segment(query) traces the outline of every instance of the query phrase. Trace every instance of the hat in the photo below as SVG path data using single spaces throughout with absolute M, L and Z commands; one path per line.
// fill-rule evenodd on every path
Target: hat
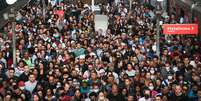
M 25 85 L 24 81 L 20 81 L 19 83 L 18 81 L 18 86 L 21 87 L 25 86 Z
M 88 84 L 88 80 L 82 80 L 82 83 L 84 83 Z
M 85 59 L 85 55 L 81 55 L 80 54 L 79 59 Z

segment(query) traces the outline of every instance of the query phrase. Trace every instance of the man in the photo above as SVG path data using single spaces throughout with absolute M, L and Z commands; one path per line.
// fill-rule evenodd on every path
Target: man
M 160 95 L 156 95 L 154 101 L 162 101 L 162 96 Z
M 34 64 L 33 64 L 29 55 L 29 52 L 27 50 L 24 54 L 24 60 L 23 58 L 24 61 L 30 68 L 34 66 Z
M 163 78 L 164 79 L 168 79 L 168 74 L 173 74 L 174 73 L 171 66 L 169 62 L 166 62 L 164 68 L 163 66 L 161 70 L 161 74 Z
M 19 78 L 14 75 L 15 71 L 15 69 L 13 68 L 9 68 L 6 74 L 6 78 L 5 76 L 4 81 L 11 79 L 14 79 L 15 81 L 19 80 L 17 79 Z
M 188 101 L 188 99 L 184 93 L 183 95 L 182 88 L 180 85 L 176 85 L 174 91 L 174 93 L 170 96 L 168 100 L 171 101 Z
M 38 83 L 34 74 L 30 74 L 29 77 L 29 81 L 25 82 L 25 90 L 30 91 L 28 92 L 33 93 L 37 85 L 37 83 Z
M 28 78 L 29 74 L 29 68 L 26 64 L 26 66 L 24 66 L 24 72 L 20 75 L 19 80 L 20 81 L 24 81 L 24 82 L 29 80 L 29 76 Z
M 120 94 L 118 88 L 119 87 L 115 84 L 113 84 L 112 87 L 112 92 L 108 95 L 107 99 L 108 97 L 109 101 L 125 101 L 124 97 L 122 97 L 124 96 Z
M 145 89 L 144 92 L 144 97 L 141 98 L 137 101 L 151 101 L 151 96 L 150 98 L 151 92 L 149 89 Z
M 22 75 L 24 71 L 25 62 L 22 60 L 20 60 L 16 68 L 14 68 L 15 70 L 15 74 L 14 75 L 18 77 L 20 77 L 21 73 Z

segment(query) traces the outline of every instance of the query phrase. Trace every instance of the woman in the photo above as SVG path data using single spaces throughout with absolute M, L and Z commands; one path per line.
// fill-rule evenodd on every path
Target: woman
M 53 92 L 49 87 L 46 92 L 45 100 L 48 101 L 56 101 L 56 99 Z
M 30 101 L 41 101 L 41 100 L 38 94 L 34 94 L 32 97 L 32 100 Z
M 75 94 L 72 100 L 73 101 L 82 101 L 82 96 L 79 89 L 78 88 L 75 92 Z
M 109 101 L 105 96 L 103 92 L 101 92 L 103 91 L 99 92 L 98 97 L 98 101 Z

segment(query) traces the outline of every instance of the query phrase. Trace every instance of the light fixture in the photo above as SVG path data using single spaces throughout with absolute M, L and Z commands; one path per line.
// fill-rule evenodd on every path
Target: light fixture
M 15 3 L 17 0 L 6 0 L 7 4 L 11 5 Z
M 163 2 L 165 0 L 156 0 L 159 2 Z

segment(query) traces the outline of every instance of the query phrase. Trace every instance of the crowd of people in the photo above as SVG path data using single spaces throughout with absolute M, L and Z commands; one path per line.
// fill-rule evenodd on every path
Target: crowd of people
M 106 32 L 101 30 L 95 31 L 94 22 L 95 13 L 89 7 L 79 1 L 75 5 L 64 1 L 56 4 L 50 3 L 46 7 L 46 12 L 43 11 L 43 4 L 36 2 L 19 10 L 16 22 L 16 26 L 15 30 L 17 38 L 16 49 L 16 58 L 17 62 L 16 66 L 13 65 L 12 44 L 12 36 L 11 23 L 5 25 L 0 35 L 0 101 L 201 101 L 201 64 L 200 60 L 201 50 L 201 45 L 195 37 L 175 36 L 171 36 L 167 37 L 161 34 L 160 43 L 160 57 L 156 53 L 156 17 L 154 16 L 156 9 L 145 5 L 137 0 L 133 0 L 131 11 L 122 0 L 116 5 L 113 0 L 109 0 L 108 4 L 104 5 L 100 5 L 101 9 L 100 13 L 107 15 L 109 24 Z M 179 23 L 180 21 L 176 14 L 169 12 L 169 17 L 163 17 L 159 20 L 164 23 Z M 64 10 L 64 16 L 54 13 L 59 10 Z

